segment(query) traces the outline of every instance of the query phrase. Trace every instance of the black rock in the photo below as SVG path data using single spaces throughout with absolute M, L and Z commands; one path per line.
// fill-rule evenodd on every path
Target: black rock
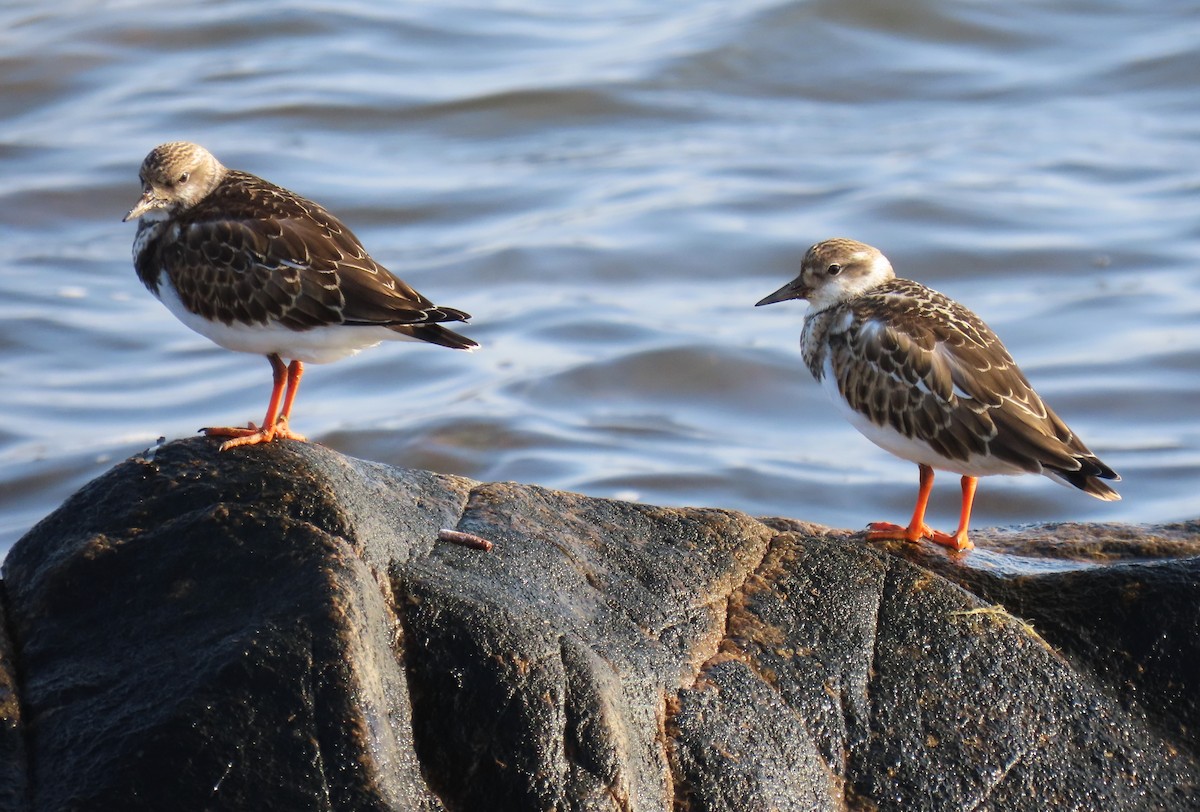
M 0 810 L 396 810 L 1189 809 L 1200 792 L 1200 528 L 1044 527 L 973 536 L 979 549 L 965 557 L 927 546 L 865 543 L 860 534 L 718 510 L 651 507 L 508 483 L 482 483 L 348 459 L 320 446 L 287 442 L 216 453 L 213 440 L 174 442 L 121 464 L 80 491 L 12 548 L 3 569 L 10 648 L 0 650 Z M 495 541 L 490 553 L 437 541 L 443 526 Z

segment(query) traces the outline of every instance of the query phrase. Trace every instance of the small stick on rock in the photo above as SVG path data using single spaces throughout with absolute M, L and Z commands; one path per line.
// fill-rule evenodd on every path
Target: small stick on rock
M 493 542 L 480 536 L 466 532 L 445 528 L 438 530 L 437 541 L 448 542 L 487 552 L 493 548 Z

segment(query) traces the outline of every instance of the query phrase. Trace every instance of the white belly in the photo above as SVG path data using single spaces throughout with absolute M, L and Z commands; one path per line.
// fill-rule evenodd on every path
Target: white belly
M 183 324 L 217 344 L 229 350 L 263 355 L 276 354 L 286 360 L 296 360 L 306 363 L 328 363 L 354 354 L 363 349 L 374 346 L 385 340 L 416 340 L 383 327 L 337 325 L 297 331 L 275 324 L 260 325 L 226 324 L 207 320 L 187 310 L 164 274 L 158 292 L 160 300 Z

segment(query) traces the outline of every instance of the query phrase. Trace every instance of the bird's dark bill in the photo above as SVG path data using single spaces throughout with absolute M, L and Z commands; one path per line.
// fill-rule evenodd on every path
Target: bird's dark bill
M 761 306 L 794 299 L 806 299 L 809 292 L 801 282 L 799 277 L 786 284 L 774 292 L 757 302 L 755 306 Z
M 153 191 L 146 191 L 131 210 L 123 217 L 123 222 L 127 222 L 137 218 L 143 215 L 147 212 L 161 205 L 161 202 L 154 196 Z

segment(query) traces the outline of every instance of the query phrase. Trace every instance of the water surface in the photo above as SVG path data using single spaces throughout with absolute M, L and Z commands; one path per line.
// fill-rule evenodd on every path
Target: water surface
M 711 505 L 851 527 L 907 517 L 916 489 L 916 466 L 888 457 L 843 422 L 802 367 L 797 345 L 804 305 L 751 306 L 794 274 L 807 244 L 832 235 L 852 236 L 882 247 L 899 271 L 965 301 L 998 331 L 1044 397 L 1122 477 L 1123 502 L 1104 504 L 1038 477 L 986 479 L 977 502 L 977 525 L 1063 520 L 1164 521 L 1200 514 L 1200 16 L 1191 4 L 1135 2 L 742 2 L 492 3 L 126 2 L 9 3 L 0 12 L 0 236 L 0 549 L 85 482 L 160 438 L 187 436 L 201 426 L 260 420 L 270 383 L 264 359 L 222 351 L 180 325 L 135 279 L 129 256 L 134 227 L 119 220 L 137 196 L 136 166 L 156 143 L 183 138 L 203 143 L 227 165 L 252 171 L 322 202 L 352 226 L 376 257 L 434 300 L 475 314 L 467 332 L 486 346 L 472 355 L 410 344 L 385 345 L 334 365 L 310 368 L 293 417 L 296 430 L 352 456 L 490 480 L 514 480 L 661 504 Z M 951 526 L 957 514 L 957 482 L 941 476 L 931 520 Z

